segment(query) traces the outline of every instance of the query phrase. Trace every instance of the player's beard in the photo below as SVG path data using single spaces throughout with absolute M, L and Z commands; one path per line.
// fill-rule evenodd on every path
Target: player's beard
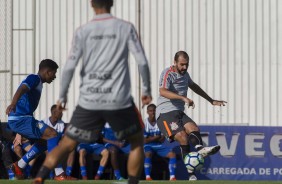
M 177 70 L 180 75 L 184 75 L 187 71 L 187 69 L 185 70 L 180 70 L 177 66 L 176 68 Z

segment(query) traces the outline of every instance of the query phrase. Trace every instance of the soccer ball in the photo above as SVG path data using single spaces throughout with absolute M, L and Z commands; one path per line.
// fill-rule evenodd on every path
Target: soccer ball
M 202 168 L 204 164 L 204 159 L 199 153 L 195 152 L 190 152 L 189 154 L 185 155 L 184 159 L 184 163 L 189 173 L 193 173 L 193 172 Z

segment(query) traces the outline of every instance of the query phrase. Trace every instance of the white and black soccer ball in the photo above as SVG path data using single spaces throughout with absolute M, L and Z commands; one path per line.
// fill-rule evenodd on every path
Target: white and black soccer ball
M 193 172 L 202 168 L 204 164 L 204 158 L 197 152 L 190 152 L 189 154 L 185 155 L 184 159 L 184 163 L 189 173 L 193 173 Z

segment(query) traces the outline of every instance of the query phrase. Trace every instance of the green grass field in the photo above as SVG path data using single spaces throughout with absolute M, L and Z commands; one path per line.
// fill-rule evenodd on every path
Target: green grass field
M 168 181 L 160 180 L 157 180 L 153 181 L 141 181 L 140 184 L 159 184 L 157 183 L 164 184 L 182 184 L 186 183 L 205 184 L 277 184 L 281 183 L 282 184 L 282 181 L 233 181 L 223 180 L 221 181 L 217 180 L 209 181 L 211 180 L 191 181 L 184 180 L 178 181 L 172 181 L 174 182 Z M 82 181 L 84 180 L 70 181 L 62 181 L 46 180 L 45 184 L 73 184 L 77 183 L 80 184 L 126 184 L 126 181 L 102 180 L 100 181 L 92 180 Z M 29 184 L 33 181 L 31 180 L 16 180 L 12 181 L 8 180 L 0 180 L 0 184 Z

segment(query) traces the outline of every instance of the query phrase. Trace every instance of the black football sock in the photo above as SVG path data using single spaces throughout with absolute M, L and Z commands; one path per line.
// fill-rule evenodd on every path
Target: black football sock
M 203 146 L 202 146 L 203 144 L 201 136 L 199 131 L 194 131 L 190 133 L 189 136 L 189 141 L 197 150 L 197 151 L 201 149 Z
M 40 178 L 45 179 L 48 177 L 51 170 L 48 168 L 44 166 L 41 166 L 41 167 L 36 176 L 36 178 Z

